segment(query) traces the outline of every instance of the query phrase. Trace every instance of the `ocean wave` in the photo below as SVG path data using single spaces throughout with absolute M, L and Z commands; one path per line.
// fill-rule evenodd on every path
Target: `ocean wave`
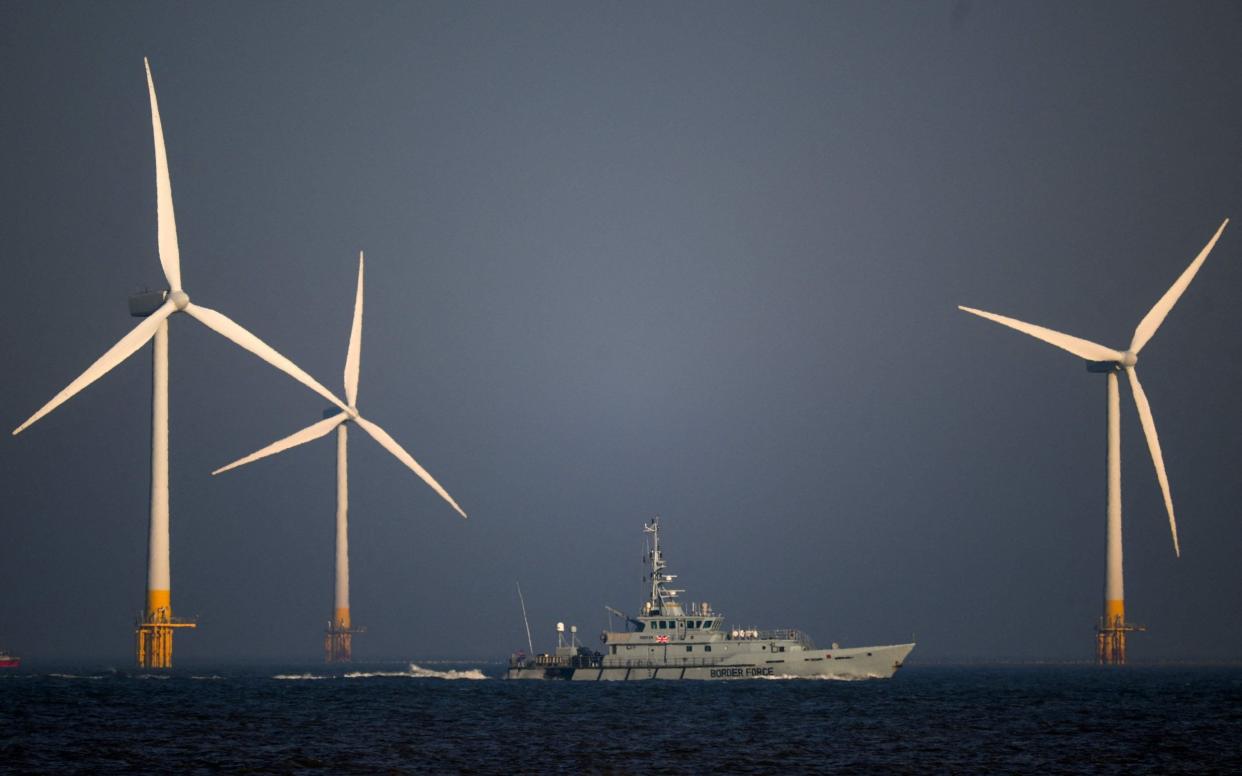
M 421 678 L 436 678 L 448 680 L 485 680 L 489 678 L 478 669 L 469 669 L 461 671 L 455 670 L 439 671 L 423 668 L 411 662 L 409 669 L 409 675 Z
M 797 675 L 783 674 L 781 675 L 762 676 L 757 678 L 768 680 L 776 680 L 780 681 L 787 680 L 835 681 L 863 681 L 875 679 L 885 678 L 878 674 L 868 674 L 863 676 L 855 675 L 836 675 L 832 674 L 816 675 Z
M 51 673 L 47 675 L 52 678 L 65 679 L 76 679 L 97 680 L 106 678 L 106 676 L 100 675 L 79 675 L 60 673 Z
M 278 680 L 322 680 L 335 678 L 336 677 L 311 674 L 278 674 L 280 675 L 275 675 L 271 678 Z
M 462 671 L 455 670 L 439 671 L 423 668 L 414 663 L 410 663 L 407 671 L 401 672 L 353 672 L 345 674 L 345 678 L 399 677 L 404 678 L 431 678 L 447 680 L 484 680 L 488 678 L 478 669 L 470 669 Z

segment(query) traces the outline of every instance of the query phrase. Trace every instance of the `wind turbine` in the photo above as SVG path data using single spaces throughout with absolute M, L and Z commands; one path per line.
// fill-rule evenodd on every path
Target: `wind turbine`
M 356 407 L 360 367 L 360 352 L 363 308 L 364 258 L 360 251 L 355 307 L 344 372 L 344 388 L 348 404 L 340 413 L 328 408 L 324 413 L 324 419 L 268 446 L 214 471 L 215 475 L 322 437 L 337 429 L 337 498 L 334 609 L 325 637 L 325 662 L 349 662 L 352 658 L 352 635 L 366 630 L 351 625 L 349 593 L 348 538 L 348 478 L 347 471 L 348 423 L 355 423 L 384 448 L 409 468 L 465 518 L 466 514 L 438 482 L 380 427 L 360 415 Z
M 1097 627 L 1097 661 L 1106 664 L 1124 664 L 1126 657 L 1126 632 L 1145 629 L 1126 623 L 1124 617 L 1124 592 L 1122 566 L 1122 546 L 1119 397 L 1117 372 L 1124 369 L 1127 374 L 1167 511 L 1175 555 L 1180 556 L 1176 522 L 1167 475 L 1150 405 L 1135 368 L 1139 352 L 1150 340 L 1197 273 L 1228 223 L 1226 218 L 1211 239 L 1187 268 L 1137 325 L 1128 349 L 1120 351 L 1086 340 L 1011 318 L 963 306 L 959 309 L 1020 331 L 1085 359 L 1088 371 L 1108 374 L 1107 517 L 1106 572 L 1104 592 L 1104 613 Z
M 146 608 L 137 628 L 137 661 L 144 668 L 171 668 L 173 628 L 194 627 L 194 623 L 175 620 L 171 609 L 169 543 L 168 412 L 168 319 L 175 313 L 183 312 L 332 401 L 344 407 L 328 390 L 289 360 L 247 330 L 219 312 L 190 302 L 190 296 L 182 289 L 179 254 L 168 166 L 161 122 L 149 63 L 144 57 L 151 112 L 155 158 L 159 258 L 169 289 L 154 294 L 156 305 L 136 308 L 131 297 L 131 312 L 146 318 L 13 432 L 17 435 L 115 367 L 149 341 L 154 339 L 153 364 L 151 490 Z

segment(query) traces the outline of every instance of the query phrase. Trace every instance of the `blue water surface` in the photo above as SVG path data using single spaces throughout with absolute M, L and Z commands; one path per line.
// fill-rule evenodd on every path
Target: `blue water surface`
M 1242 667 L 1129 667 L 1119 670 L 1082 666 L 992 667 L 906 667 L 890 681 L 760 680 L 721 682 L 554 683 L 502 681 L 499 667 L 387 665 L 335 672 L 316 667 L 175 670 L 168 675 L 81 668 L 0 673 L 0 770 L 8 772 L 235 772 L 746 773 L 867 772 L 926 773 L 1242 773 Z

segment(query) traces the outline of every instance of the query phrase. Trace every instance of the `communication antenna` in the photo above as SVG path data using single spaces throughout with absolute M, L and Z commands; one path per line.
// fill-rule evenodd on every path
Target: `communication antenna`
M 529 655 L 534 656 L 533 644 L 531 638 L 530 630 L 524 603 L 524 598 L 521 591 L 520 582 L 516 582 L 517 590 L 519 595 L 528 642 Z

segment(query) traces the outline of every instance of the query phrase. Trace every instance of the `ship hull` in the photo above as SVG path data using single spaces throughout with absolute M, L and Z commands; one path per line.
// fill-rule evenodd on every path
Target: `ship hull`
M 707 660 L 688 658 L 680 661 L 626 660 L 606 657 L 597 665 L 575 667 L 559 666 L 511 666 L 506 676 L 510 679 L 569 679 L 575 681 L 632 681 L 655 680 L 692 681 L 724 681 L 756 679 L 889 679 L 901 666 L 915 644 L 903 644 L 842 649 L 814 650 L 790 654 L 782 659 L 758 659 L 757 655 L 740 655 L 726 659 Z

